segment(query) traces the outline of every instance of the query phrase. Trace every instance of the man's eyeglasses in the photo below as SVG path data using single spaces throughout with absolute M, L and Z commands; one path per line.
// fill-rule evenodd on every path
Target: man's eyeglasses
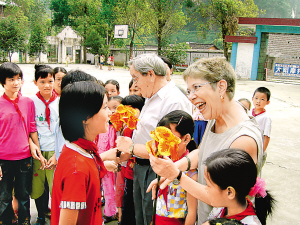
M 141 73 L 140 75 L 136 76 L 138 77 L 132 78 L 133 82 L 133 83 L 137 83 L 139 76 L 143 75 Z
M 205 82 L 207 83 L 198 84 L 194 84 L 192 89 L 191 90 L 187 90 L 186 92 L 188 97 L 192 92 L 193 94 L 197 91 L 204 85 L 212 83 L 216 83 L 214 82 Z

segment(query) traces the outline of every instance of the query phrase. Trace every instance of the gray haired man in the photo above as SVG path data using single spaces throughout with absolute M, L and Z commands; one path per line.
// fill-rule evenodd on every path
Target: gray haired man
M 151 193 L 146 193 L 147 188 L 151 181 L 155 179 L 155 174 L 150 165 L 148 152 L 145 149 L 146 142 L 151 140 L 150 132 L 156 128 L 157 124 L 162 117 L 172 111 L 177 110 L 183 110 L 191 114 L 192 112 L 192 105 L 188 99 L 175 85 L 172 81 L 168 82 L 166 78 L 166 66 L 161 58 L 154 54 L 143 54 L 133 59 L 129 62 L 130 72 L 135 86 L 139 88 L 141 91 L 142 96 L 146 98 L 145 104 L 141 112 L 137 126 L 137 129 L 134 131 L 132 139 L 124 137 L 119 137 L 117 141 L 117 148 L 123 152 L 133 154 L 136 156 L 136 163 L 133 170 L 133 192 L 135 211 L 136 224 L 141 225 L 150 225 L 152 219 L 153 203 Z

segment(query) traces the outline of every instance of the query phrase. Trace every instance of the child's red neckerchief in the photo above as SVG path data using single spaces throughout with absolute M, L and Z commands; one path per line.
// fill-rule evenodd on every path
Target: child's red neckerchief
M 158 194 L 157 198 L 158 197 L 161 195 L 163 195 L 166 205 L 166 208 L 168 212 L 169 210 L 167 204 L 168 204 L 167 202 L 168 188 L 166 188 L 162 190 L 160 189 L 159 188 Z M 184 154 L 180 157 L 180 159 L 173 161 L 175 162 L 181 159 L 185 156 L 189 154 L 189 152 L 187 149 Z
M 12 100 L 4 93 L 3 95 L 4 99 L 5 99 L 13 104 L 16 110 L 20 117 L 20 118 L 24 118 L 22 116 L 22 114 L 18 106 L 19 96 L 19 94 L 16 99 Z
M 23 123 L 25 131 L 27 132 L 25 120 L 23 116 L 22 117 L 22 112 L 20 110 L 18 105 L 19 99 L 21 95 L 20 96 L 20 92 L 19 91 L 17 98 L 13 100 L 12 100 L 4 93 L 3 95 L 4 99 L 5 99 L 13 104 L 16 110 L 16 111 L 20 117 Z
M 257 114 L 255 112 L 253 108 L 252 113 L 252 115 L 255 117 L 265 112 L 267 110 L 263 109 L 263 111 Z
M 250 198 L 246 198 L 248 206 L 247 207 L 244 211 L 238 214 L 231 216 L 226 216 L 225 213 L 227 213 L 227 208 L 223 208 L 221 212 L 221 218 L 225 217 L 229 219 L 235 219 L 239 221 L 243 220 L 244 218 L 248 216 L 252 216 L 256 215 L 252 202 L 248 199 Z
M 72 142 L 75 144 L 89 152 L 90 154 L 96 156 L 92 158 L 96 159 L 95 161 L 96 165 L 99 172 L 99 177 L 100 179 L 104 177 L 107 172 L 107 171 L 101 158 L 98 152 L 98 151 L 97 147 L 95 143 L 82 138 L 77 139 L 79 140 Z
M 59 95 L 55 90 L 54 88 L 52 94 L 55 94 L 58 98 L 59 96 Z
M 37 95 L 37 96 L 45 105 L 46 106 L 45 113 L 46 120 L 49 126 L 49 130 L 50 128 L 50 111 L 49 104 L 54 101 L 57 97 L 57 95 L 52 93 L 52 95 L 48 102 L 46 102 L 44 98 L 41 95 L 39 91 L 36 95 Z

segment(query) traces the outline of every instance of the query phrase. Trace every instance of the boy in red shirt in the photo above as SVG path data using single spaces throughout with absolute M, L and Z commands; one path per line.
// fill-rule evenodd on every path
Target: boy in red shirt
M 0 97 L 0 165 L 2 172 L 0 175 L 2 179 L 0 183 L 0 224 L 11 224 L 13 216 L 12 201 L 12 190 L 15 189 L 15 196 L 19 204 L 18 208 L 19 224 L 30 224 L 30 202 L 29 195 L 31 191 L 32 171 L 32 162 L 31 153 L 29 145 L 29 138 L 30 136 L 37 147 L 33 149 L 32 154 L 34 158 L 39 159 L 38 155 L 40 155 L 37 132 L 34 116 L 35 114 L 35 108 L 32 100 L 19 94 L 22 83 L 22 79 L 23 75 L 21 69 L 14 63 L 4 62 L 0 68 L 0 82 L 5 90 L 3 96 Z

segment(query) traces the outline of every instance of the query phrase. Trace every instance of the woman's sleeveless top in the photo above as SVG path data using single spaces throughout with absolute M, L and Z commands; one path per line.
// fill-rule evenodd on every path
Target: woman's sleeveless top
M 215 124 L 215 120 L 211 120 L 208 124 L 200 145 L 199 146 L 200 152 L 199 150 L 198 173 L 198 182 L 206 186 L 206 183 L 204 177 L 204 167 L 205 169 L 204 161 L 213 153 L 224 149 L 228 149 L 235 140 L 241 136 L 250 136 L 256 141 L 258 149 L 258 164 L 257 162 L 258 173 L 260 173 L 262 165 L 263 155 L 263 146 L 260 129 L 255 119 L 253 118 L 248 120 L 240 122 L 240 123 L 224 132 L 216 134 L 217 133 L 212 132 L 212 128 Z M 201 224 L 206 221 L 208 216 L 212 209 L 212 207 L 198 200 L 198 224 Z

